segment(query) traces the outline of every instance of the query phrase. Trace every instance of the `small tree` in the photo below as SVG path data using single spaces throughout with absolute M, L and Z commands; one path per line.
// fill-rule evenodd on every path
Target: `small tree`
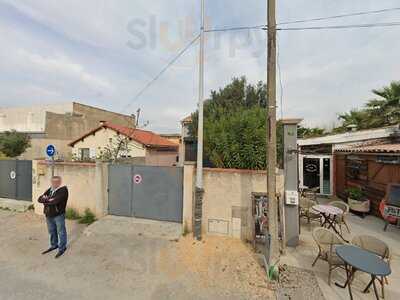
M 130 142 L 130 138 L 119 134 L 116 138 L 109 142 L 100 153 L 97 158 L 104 161 L 110 161 L 114 162 L 118 160 L 123 156 L 127 157 L 129 153 L 131 150 L 131 148 L 129 144 Z
M 30 147 L 30 138 L 27 134 L 18 132 L 14 131 L 9 131 L 2 133 L 0 133 L 0 152 L 9 157 L 13 158 L 19 156 L 24 153 L 26 149 Z
M 256 169 L 265 170 L 266 164 L 266 85 L 261 82 L 254 84 L 247 83 L 245 76 L 240 78 L 233 78 L 229 84 L 217 91 L 212 91 L 209 99 L 204 102 L 204 159 L 213 166 L 221 168 Z M 277 140 L 278 164 L 282 167 L 283 155 L 283 127 L 281 122 L 277 123 Z M 189 130 L 191 137 L 197 139 L 198 112 L 196 111 L 192 116 L 192 122 L 189 126 Z

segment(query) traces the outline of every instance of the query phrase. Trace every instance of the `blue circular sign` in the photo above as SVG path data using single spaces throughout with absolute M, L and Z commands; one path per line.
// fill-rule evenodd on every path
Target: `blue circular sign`
M 46 149 L 46 153 L 49 157 L 53 157 L 55 154 L 56 150 L 54 146 L 55 145 L 48 145 Z

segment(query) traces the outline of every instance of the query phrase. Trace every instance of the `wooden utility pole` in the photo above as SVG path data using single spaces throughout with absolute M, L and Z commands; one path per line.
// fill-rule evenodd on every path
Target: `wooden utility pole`
M 267 179 L 268 207 L 269 232 L 271 240 L 270 255 L 269 264 L 275 264 L 279 257 L 278 224 L 278 203 L 276 193 L 276 169 L 277 153 L 276 146 L 277 142 L 276 137 L 276 17 L 275 13 L 276 7 L 276 0 L 267 0 L 268 10 L 268 34 L 267 45 L 268 49 L 267 62 L 267 122 Z

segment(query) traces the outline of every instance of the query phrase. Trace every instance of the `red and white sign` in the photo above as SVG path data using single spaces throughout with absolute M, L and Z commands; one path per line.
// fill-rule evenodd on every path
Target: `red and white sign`
M 136 184 L 140 184 L 142 181 L 142 176 L 139 174 L 135 174 L 133 178 L 134 183 Z

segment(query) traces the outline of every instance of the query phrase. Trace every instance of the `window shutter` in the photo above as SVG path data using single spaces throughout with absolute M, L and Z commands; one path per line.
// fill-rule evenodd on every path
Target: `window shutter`
M 92 148 L 90 148 L 90 157 L 91 159 L 95 159 L 96 157 L 96 149 Z

